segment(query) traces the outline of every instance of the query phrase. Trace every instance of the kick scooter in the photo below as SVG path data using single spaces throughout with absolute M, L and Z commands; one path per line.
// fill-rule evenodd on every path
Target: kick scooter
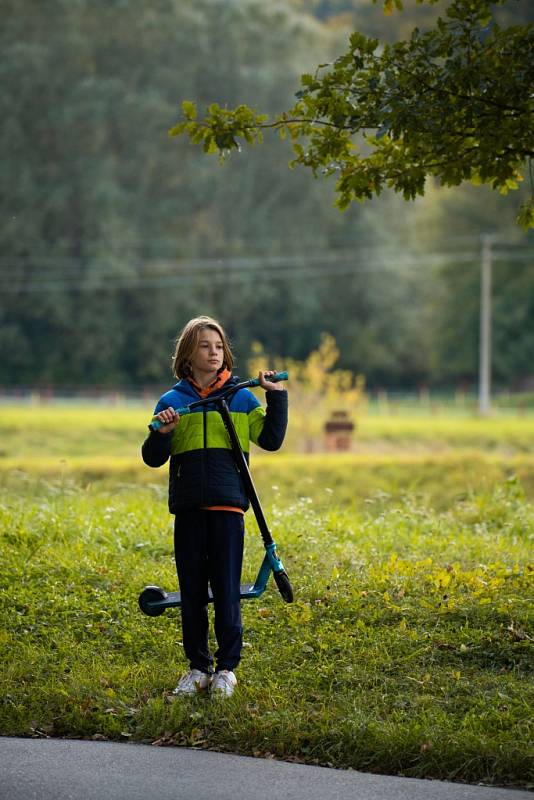
M 208 405 L 215 408 L 220 413 L 229 438 L 233 457 L 255 515 L 265 548 L 265 555 L 254 583 L 240 585 L 240 599 L 256 599 L 265 591 L 271 571 L 282 598 L 288 603 L 293 601 L 293 590 L 287 574 L 276 552 L 276 545 L 271 536 L 248 465 L 237 434 L 229 409 L 227 399 L 240 389 L 260 386 L 259 379 L 249 379 L 231 387 L 216 397 L 209 397 L 196 401 L 185 407 L 176 409 L 176 413 L 181 417 L 201 406 Z M 139 606 L 147 616 L 158 616 L 171 607 L 178 607 L 182 604 L 180 592 L 167 592 L 159 586 L 150 585 L 144 588 L 139 597 Z M 288 372 L 279 372 L 269 378 L 272 383 L 288 379 Z M 156 431 L 162 424 L 156 419 L 149 427 Z M 211 586 L 208 590 L 208 603 L 213 601 Z

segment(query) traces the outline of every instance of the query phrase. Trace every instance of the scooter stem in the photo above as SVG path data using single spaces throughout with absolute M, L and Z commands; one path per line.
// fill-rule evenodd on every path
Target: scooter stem
M 249 499 L 255 515 L 264 544 L 266 548 L 274 543 L 266 521 L 253 480 L 234 425 L 231 416 L 228 405 L 224 397 L 219 398 L 214 398 L 214 404 L 216 404 L 221 414 L 222 419 L 229 436 L 234 460 L 244 484 L 246 493 Z

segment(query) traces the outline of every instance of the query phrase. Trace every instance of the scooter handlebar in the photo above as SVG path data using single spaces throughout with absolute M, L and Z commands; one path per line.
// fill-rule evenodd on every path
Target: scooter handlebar
M 288 374 L 287 370 L 282 372 L 278 372 L 268 378 L 269 381 L 274 383 L 283 381 L 288 379 Z M 161 421 L 156 419 L 151 422 L 148 427 L 151 431 L 156 431 L 164 425 Z M 191 413 L 191 407 L 186 406 L 174 410 L 178 416 L 182 416 Z M 256 387 L 261 385 L 258 377 L 254 379 L 251 379 L 243 384 L 243 386 Z
M 269 381 L 275 383 L 283 381 L 288 379 L 288 372 L 286 371 L 276 373 L 268 378 Z M 249 384 L 252 387 L 256 387 L 261 385 L 258 377 L 254 379 L 250 379 Z
M 159 420 L 155 418 L 148 426 L 150 430 L 155 432 L 165 424 Z M 185 415 L 191 413 L 191 409 L 187 406 L 175 409 L 175 413 L 180 417 Z

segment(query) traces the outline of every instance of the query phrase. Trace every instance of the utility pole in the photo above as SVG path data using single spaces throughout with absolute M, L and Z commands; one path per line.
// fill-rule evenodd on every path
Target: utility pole
M 479 415 L 484 416 L 489 415 L 491 408 L 491 303 L 492 281 L 492 245 L 495 238 L 489 234 L 482 234 L 481 239 L 481 277 L 480 300 L 480 330 L 479 353 Z

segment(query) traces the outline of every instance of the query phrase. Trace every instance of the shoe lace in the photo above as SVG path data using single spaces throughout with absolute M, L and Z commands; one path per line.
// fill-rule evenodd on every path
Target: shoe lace
M 217 685 L 219 683 L 224 683 L 227 687 L 233 688 L 233 683 L 231 679 L 229 671 L 222 671 L 217 674 L 215 681 Z
M 180 680 L 178 684 L 178 688 L 189 688 L 194 686 L 199 682 L 199 677 L 192 671 L 184 675 Z

